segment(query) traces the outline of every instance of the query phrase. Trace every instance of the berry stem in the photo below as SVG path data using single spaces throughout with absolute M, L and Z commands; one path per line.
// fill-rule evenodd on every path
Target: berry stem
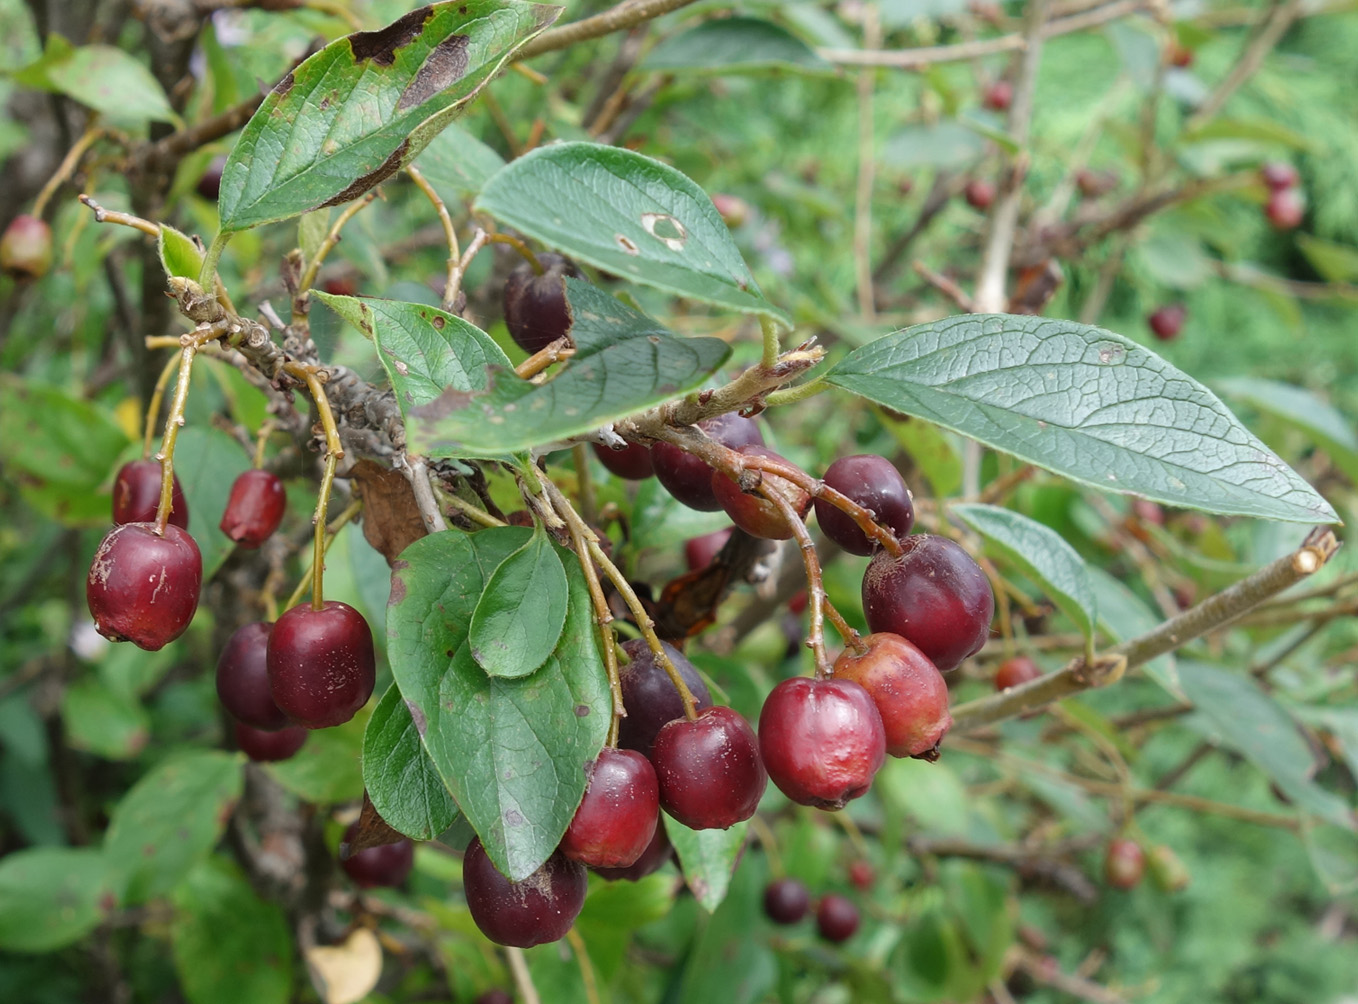
M 161 493 L 156 514 L 154 529 L 156 535 L 163 536 L 171 514 L 174 482 L 173 457 L 179 429 L 184 425 L 184 413 L 190 382 L 193 361 L 199 346 L 220 336 L 215 326 L 208 325 L 182 336 L 180 340 L 181 350 L 176 388 L 167 417 L 160 452 L 156 455 L 162 467 Z
M 142 460 L 150 459 L 151 455 L 154 432 L 163 400 L 164 392 L 171 374 L 176 371 L 181 357 L 173 356 L 168 359 L 157 380 L 148 407 L 145 422 L 145 428 L 143 440 Z
M 830 668 L 826 653 L 824 637 L 824 610 L 825 598 L 820 564 L 814 544 L 803 521 L 782 493 L 771 486 L 761 482 L 758 489 L 760 494 L 777 507 L 782 514 L 799 546 L 807 578 L 810 622 L 807 644 L 812 649 L 816 680 L 822 680 L 830 676 Z
M 771 872 L 774 878 L 782 878 L 785 873 L 781 855 L 778 849 L 776 836 L 773 830 L 757 812 L 749 821 L 749 827 L 754 833 L 768 859 Z
M 566 937 L 577 960 L 581 973 L 582 982 L 586 996 L 587 1004 L 601 1004 L 596 977 L 592 963 L 587 952 L 585 943 L 578 930 L 573 927 L 566 932 Z
M 452 312 L 459 288 L 461 256 L 457 235 L 446 205 L 432 186 L 414 164 L 409 164 L 404 169 L 415 184 L 432 204 L 440 221 L 449 250 L 449 256 L 446 262 L 447 271 L 444 292 L 441 302 L 442 310 Z
M 255 448 L 252 463 L 254 469 L 262 469 L 264 461 L 268 438 L 279 424 L 273 419 L 269 419 L 262 424 L 257 435 Z
M 363 509 L 363 502 L 355 497 L 349 504 L 326 528 L 326 537 L 321 556 L 327 553 L 341 529 L 353 519 Z M 284 609 L 290 609 L 298 604 L 312 579 L 315 558 L 313 553 L 313 564 L 309 565 L 298 584 L 285 605 Z M 275 603 L 271 594 L 267 594 L 262 598 L 267 607 Z
M 844 641 L 857 654 L 864 654 L 870 649 L 864 642 L 860 634 L 850 625 L 830 602 L 827 596 L 823 596 L 823 603 L 824 612 Z
M 316 405 L 324 432 L 326 444 L 326 452 L 314 518 L 315 529 L 313 550 L 312 583 L 312 609 L 319 612 L 324 606 L 323 591 L 324 559 L 326 548 L 326 516 L 337 463 L 344 455 L 335 420 L 317 368 L 291 362 L 285 366 L 288 373 L 304 381 Z
M 536 275 L 542 276 L 546 271 L 537 256 L 525 242 L 511 235 L 497 232 L 492 234 L 486 234 L 485 242 L 507 244 L 525 258 Z
M 614 634 L 611 625 L 613 618 L 592 560 L 585 532 L 590 528 L 581 519 L 571 519 L 568 514 L 565 519 L 571 536 L 574 550 L 587 583 L 599 632 L 612 703 L 612 714 L 606 742 L 607 747 L 616 747 L 621 718 L 626 715 L 621 687 Z
M 292 320 L 294 324 L 305 324 L 309 298 L 309 291 L 314 284 L 322 264 L 332 249 L 339 243 L 341 230 L 350 219 L 374 200 L 377 194 L 374 190 L 347 206 L 337 217 L 311 260 L 307 264 L 299 280 L 293 297 Z
M 569 337 L 564 336 L 545 346 L 516 367 L 515 374 L 522 379 L 530 379 L 540 373 L 553 363 L 571 358 L 575 355 L 575 348 Z

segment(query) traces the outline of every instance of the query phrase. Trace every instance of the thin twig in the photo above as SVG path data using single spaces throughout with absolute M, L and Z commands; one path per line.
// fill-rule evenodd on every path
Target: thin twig
M 525 59 L 564 48 L 580 42 L 632 27 L 688 5 L 695 0 L 625 0 L 612 8 L 592 17 L 550 29 L 529 42 L 518 53 L 517 59 Z

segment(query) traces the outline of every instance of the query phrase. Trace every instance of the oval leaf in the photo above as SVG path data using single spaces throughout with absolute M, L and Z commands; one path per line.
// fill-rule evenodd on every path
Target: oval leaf
M 710 913 L 718 907 L 726 896 L 736 864 L 745 841 L 747 822 L 740 822 L 727 829 L 692 830 L 662 812 L 662 818 L 666 833 L 676 850 L 685 881 L 702 907 Z
M 574 436 L 681 395 L 700 386 L 729 356 L 730 346 L 716 338 L 679 338 L 598 288 L 581 281 L 567 280 L 568 299 L 574 320 L 571 332 L 577 352 L 552 379 L 539 385 L 519 378 L 508 368 L 492 368 L 486 391 L 467 393 L 452 386 L 429 404 L 411 409 L 407 433 L 410 452 L 432 457 L 502 457 Z
M 386 823 L 412 839 L 431 840 L 451 826 L 457 815 L 456 805 L 424 748 L 414 720 L 397 687 L 392 685 L 377 705 L 365 731 L 362 758 L 364 784 L 375 809 Z
M 565 622 L 567 611 L 567 579 L 561 560 L 544 532 L 539 531 L 521 548 L 508 556 L 493 572 L 472 615 L 469 631 L 472 658 L 491 676 L 515 678 L 529 675 L 543 663 L 555 648 Z
M 55 950 L 78 941 L 95 928 L 117 906 L 105 855 L 97 848 L 50 848 L 22 849 L 7 855 L 0 863 L 0 949 L 15 952 L 43 952 Z
M 1092 638 L 1097 620 L 1096 601 L 1089 578 L 1087 565 L 1077 552 L 1054 530 L 1021 514 L 1000 507 L 978 504 L 959 504 L 951 506 L 951 511 L 998 548 L 1001 553 L 1041 586 L 1055 603 L 1077 626 L 1087 639 Z
M 602 749 L 612 708 L 588 591 L 573 555 L 565 562 L 570 594 L 567 617 L 560 643 L 540 671 L 521 679 L 489 678 L 471 656 L 467 625 L 492 573 L 510 554 L 525 546 L 533 532 L 527 528 L 505 527 L 465 534 L 451 531 L 433 534 L 409 545 L 393 568 L 392 599 L 387 618 L 388 650 L 393 673 L 434 766 L 482 842 L 498 870 L 519 882 L 538 868 L 556 848 L 583 795 L 586 782 L 585 767 Z
M 1185 508 L 1295 522 L 1337 523 L 1331 505 L 1253 435 L 1209 390 L 1142 346 L 1107 330 L 1067 321 L 1015 315 L 965 315 L 904 329 L 853 351 L 826 376 L 829 382 L 893 409 L 927 419 L 1081 483 L 1106 490 L 1126 492 Z
M 458 125 L 453 123 L 435 137 L 417 159 L 418 168 L 445 200 L 470 198 L 478 194 L 489 179 L 506 164 L 504 159 L 492 148 Z
M 834 67 L 798 38 L 777 24 L 756 18 L 731 17 L 712 20 L 662 42 L 651 51 L 641 65 L 644 70 L 671 72 L 680 71 L 703 71 L 727 73 L 771 69 L 835 73 Z
M 203 264 L 203 253 L 189 236 L 174 228 L 162 223 L 159 227 L 158 250 L 163 269 L 168 277 L 186 277 L 196 280 Z
M 515 0 L 455 0 L 418 8 L 379 31 L 357 33 L 335 41 L 303 62 L 277 85 L 249 121 L 223 169 L 219 206 L 222 231 L 236 231 L 358 198 L 407 164 L 447 125 L 518 48 L 558 17 L 561 8 Z
M 1307 389 L 1263 378 L 1240 377 L 1218 381 L 1217 386 L 1223 394 L 1234 399 L 1242 400 L 1309 435 L 1354 482 L 1358 484 L 1358 437 L 1347 418 L 1329 403 Z
M 762 314 L 788 325 L 787 317 L 770 305 L 764 298 L 710 198 L 694 182 L 670 166 L 631 151 L 584 142 L 570 142 L 539 148 L 509 164 L 486 183 L 475 207 L 562 252 L 607 271 L 682 296 L 744 312 Z

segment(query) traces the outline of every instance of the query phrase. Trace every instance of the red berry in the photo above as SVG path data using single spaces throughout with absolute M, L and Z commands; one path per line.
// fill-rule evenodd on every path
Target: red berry
M 1042 671 L 1031 658 L 1024 656 L 1016 656 L 1001 663 L 997 670 L 994 681 L 996 690 L 1005 690 L 1039 678 L 1043 675 Z
M 768 780 L 758 749 L 758 738 L 743 717 L 728 707 L 714 707 L 703 710 L 695 720 L 678 719 L 664 726 L 657 735 L 651 757 L 658 777 L 660 804 L 676 820 L 693 829 L 724 829 L 753 816 Z
M 1114 838 L 1108 845 L 1105 860 L 1105 877 L 1110 885 L 1123 890 L 1134 888 L 1141 880 L 1144 869 L 1144 855 L 1140 845 L 1133 840 L 1125 838 Z
M 759 472 L 760 490 L 746 494 L 735 480 L 723 473 L 714 471 L 711 475 L 711 489 L 721 506 L 736 525 L 752 536 L 767 539 L 789 539 L 794 536 L 794 529 L 780 508 L 761 493 L 765 491 L 775 492 L 789 504 L 800 519 L 804 519 L 811 506 L 811 495 L 794 483 L 780 476 L 766 472 Z M 745 445 L 737 449 L 741 455 L 783 461 L 777 453 L 761 445 Z
M 512 882 L 496 869 L 479 840 L 474 838 L 465 853 L 463 861 L 463 883 L 468 907 L 477 926 L 486 937 L 501 945 L 523 948 L 558 940 L 568 932 L 583 906 L 587 887 L 585 867 L 556 852 L 536 871 L 521 882 Z
M 758 730 L 761 754 L 770 778 L 783 793 L 797 803 L 829 810 L 840 810 L 849 801 L 866 793 L 885 758 L 885 735 L 881 718 L 867 690 L 851 680 L 795 678 L 776 684 L 762 706 Z
M 1280 230 L 1289 230 L 1298 227 L 1304 219 L 1306 205 L 1304 197 L 1297 188 L 1274 190 L 1270 195 L 1265 210 L 1267 218 L 1274 228 Z
M 36 279 L 42 277 L 51 267 L 53 256 L 53 245 L 50 227 L 43 220 L 31 215 L 24 214 L 16 217 L 0 237 L 0 270 L 18 279 Z
M 969 182 L 964 189 L 964 198 L 971 207 L 982 211 L 989 208 L 996 196 L 996 189 L 993 183 L 982 179 L 976 179 Z
M 884 457 L 876 455 L 855 455 L 837 459 L 826 469 L 823 479 L 824 483 L 873 513 L 875 521 L 902 539 L 910 534 L 915 518 L 912 496 L 898 470 Z M 851 553 L 864 556 L 870 555 L 879 545 L 868 538 L 851 517 L 825 499 L 817 498 L 814 504 L 818 522 L 825 535 Z
M 274 704 L 267 669 L 267 649 L 272 627 L 270 623 L 254 622 L 239 628 L 228 641 L 219 658 L 216 673 L 216 687 L 219 698 L 225 709 L 237 720 L 255 729 L 274 732 L 289 725 L 291 720 Z
M 569 332 L 572 321 L 567 302 L 564 281 L 566 277 L 579 278 L 579 272 L 573 264 L 559 254 L 541 253 L 536 257 L 544 271 L 539 275 L 526 260 L 509 275 L 504 288 L 504 318 L 511 337 L 528 354 L 536 353 Z
M 410 839 L 402 839 L 394 842 L 366 848 L 341 857 L 340 864 L 344 872 L 361 888 L 370 888 L 382 886 L 395 887 L 403 884 L 413 865 L 414 847 Z M 357 835 L 359 823 L 355 822 L 347 828 L 343 837 L 343 845 L 348 845 Z
M 1186 308 L 1183 304 L 1175 303 L 1162 306 L 1151 313 L 1147 318 L 1147 324 L 1156 338 L 1163 341 L 1169 341 L 1178 336 L 1186 319 Z
M 794 925 L 805 917 L 810 907 L 810 894 L 805 884 L 794 878 L 787 877 L 771 881 L 766 887 L 763 900 L 766 915 L 775 923 L 783 925 Z
M 621 449 L 614 449 L 596 442 L 593 446 L 596 455 L 605 468 L 616 476 L 629 480 L 643 480 L 654 474 L 650 448 L 639 444 L 630 443 Z
M 708 566 L 725 545 L 732 532 L 730 527 L 695 538 L 689 539 L 685 544 L 685 555 L 687 566 L 690 571 L 697 571 Z
M 340 601 L 328 600 L 318 612 L 305 602 L 285 612 L 275 624 L 267 647 L 267 663 L 272 695 L 279 708 L 298 724 L 311 729 L 335 726 L 348 722 L 370 697 L 375 683 L 375 656 L 371 631 L 364 617 L 354 608 Z
M 914 644 L 941 672 L 953 669 L 985 644 L 994 610 L 993 593 L 984 572 L 960 545 L 946 538 L 928 534 L 916 534 L 901 541 L 904 552 L 898 559 L 880 550 L 870 562 L 863 581 L 862 594 L 865 614 L 870 631 L 896 633 Z
M 742 199 L 728 194 L 716 193 L 710 198 L 726 226 L 731 229 L 736 229 L 745 223 L 750 214 L 750 206 Z
M 795 616 L 799 616 L 806 611 L 809 604 L 809 597 L 806 589 L 801 589 L 790 598 L 788 602 L 788 611 Z
M 607 881 L 625 880 L 635 882 L 655 872 L 671 859 L 673 850 L 664 826 L 658 823 L 651 841 L 638 859 L 630 866 L 623 868 L 593 868 L 592 870 Z
M 358 295 L 359 289 L 356 279 L 349 276 L 336 276 L 325 279 L 320 285 L 323 291 L 332 295 L 353 297 Z
M 286 506 L 286 494 L 282 481 L 273 473 L 258 468 L 241 473 L 233 484 L 227 504 L 219 525 L 220 529 L 241 548 L 250 549 L 257 548 L 275 532 L 282 521 Z
M 1298 171 L 1293 164 L 1283 161 L 1270 161 L 1262 165 L 1260 172 L 1262 180 L 1269 189 L 1274 191 L 1288 189 L 1296 187 L 1300 180 Z
M 860 655 L 846 649 L 836 661 L 833 668 L 834 678 L 858 683 L 870 696 L 884 722 L 886 752 L 895 757 L 922 756 L 935 750 L 952 724 L 947 685 L 938 669 L 914 644 L 895 634 L 875 633 L 863 640 L 868 650 Z
M 1165 523 L 1165 514 L 1162 506 L 1151 500 L 1140 498 L 1133 498 L 1131 504 L 1131 509 L 1134 516 L 1141 521 L 1162 527 Z
M 104 537 L 95 553 L 87 579 L 87 602 L 99 633 L 114 641 L 128 640 L 149 651 L 158 650 L 184 633 L 196 612 L 202 580 L 202 559 L 195 541 L 186 531 L 170 523 L 162 536 L 156 534 L 153 523 L 137 522 L 116 526 Z
M 1176 39 L 1169 43 L 1166 52 L 1166 59 L 1169 64 L 1177 68 L 1187 68 L 1194 62 L 1195 54 L 1193 50 L 1181 44 Z
M 849 866 L 849 881 L 858 889 L 865 892 L 870 890 L 876 879 L 875 870 L 869 862 L 862 860 L 856 860 Z
M 623 643 L 622 648 L 631 661 L 619 668 L 620 681 L 626 715 L 619 725 L 619 746 L 650 756 L 657 736 L 663 726 L 685 715 L 682 699 L 663 667 L 657 664 L 644 639 L 632 639 Z M 699 710 L 712 706 L 712 700 L 708 688 L 690 661 L 668 643 L 661 644 L 692 694 Z
M 858 929 L 860 922 L 860 914 L 858 908 L 845 897 L 835 894 L 824 895 L 818 904 L 816 918 L 819 932 L 822 937 L 832 942 L 841 943 L 849 939 Z
M 656 478 L 678 502 L 690 508 L 702 511 L 716 511 L 722 508 L 712 489 L 712 470 L 704 461 L 672 444 L 661 442 L 651 449 Z M 734 450 L 747 445 L 763 445 L 763 438 L 756 423 L 733 413 L 728 413 L 698 423 L 697 427 L 711 439 Z
M 624 868 L 634 865 L 651 843 L 657 826 L 659 809 L 658 786 L 654 769 L 644 755 L 632 750 L 605 748 L 590 768 L 589 782 L 582 800 L 560 844 L 560 851 L 569 858 L 593 867 Z
M 205 199 L 214 202 L 218 201 L 220 194 L 220 187 L 224 169 L 227 159 L 223 154 L 214 158 L 201 176 L 195 186 L 197 193 Z
M 986 108 L 996 111 L 1007 111 L 1012 103 L 1013 93 L 1013 86 L 1008 80 L 998 80 L 988 86 L 984 93 L 983 102 Z
M 308 731 L 298 726 L 289 726 L 279 730 L 269 731 L 255 729 L 238 721 L 233 723 L 236 746 L 254 762 L 273 762 L 287 760 L 297 753 L 307 740 Z
M 154 522 L 160 498 L 162 481 L 162 466 L 157 460 L 138 460 L 129 462 L 120 469 L 115 479 L 112 498 L 113 523 L 118 524 L 137 522 Z M 172 507 L 168 522 L 187 530 L 189 521 L 189 511 L 178 477 L 174 474 L 172 482 Z

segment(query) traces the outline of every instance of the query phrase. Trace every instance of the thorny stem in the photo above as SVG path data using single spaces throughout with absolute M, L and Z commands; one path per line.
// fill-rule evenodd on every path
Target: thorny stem
M 341 240 L 341 231 L 350 219 L 374 200 L 377 194 L 375 190 L 371 192 L 347 206 L 336 218 L 316 252 L 312 260 L 308 262 L 298 284 L 293 303 L 293 323 L 301 323 L 305 316 L 305 308 L 308 293 L 315 281 L 321 266 L 330 252 Z
M 160 451 L 157 456 L 162 466 L 161 492 L 156 514 L 154 532 L 159 536 L 163 536 L 170 517 L 173 503 L 173 456 L 179 430 L 184 425 L 184 411 L 189 388 L 193 361 L 199 345 L 219 337 L 221 332 L 210 324 L 180 338 L 181 350 L 177 385 L 167 418 Z
M 446 205 L 430 183 L 414 164 L 409 164 L 404 169 L 415 184 L 431 203 L 434 207 L 444 234 L 449 250 L 449 256 L 446 261 L 447 270 L 444 293 L 440 306 L 446 311 L 451 311 L 456 298 L 459 284 L 457 280 L 460 267 L 461 254 L 455 229 Z
M 164 392 L 171 374 L 176 371 L 180 361 L 179 357 L 171 356 L 167 361 L 156 382 L 147 410 L 143 443 L 142 459 L 149 459 L 151 454 L 153 436 L 163 399 Z M 174 344 L 178 344 L 177 338 Z
M 297 363 L 290 363 L 285 366 L 288 373 L 304 381 L 317 407 L 326 440 L 326 452 L 314 518 L 315 530 L 311 581 L 312 587 L 312 609 L 319 612 L 323 606 L 323 584 L 326 526 L 326 516 L 337 463 L 344 453 L 331 407 L 316 368 Z
M 103 126 L 91 125 L 72 146 L 37 196 L 33 205 L 32 216 L 42 218 L 47 204 L 60 186 L 67 180 L 74 171 L 84 153 L 96 142 L 108 132 Z
M 363 508 L 362 499 L 354 498 L 349 504 L 325 529 L 326 538 L 321 553 L 322 560 L 339 533 Z M 315 564 L 315 555 L 313 554 L 313 564 L 309 566 L 283 609 L 289 609 L 298 604 L 313 576 Z M 266 602 L 272 602 L 272 597 L 266 597 Z

